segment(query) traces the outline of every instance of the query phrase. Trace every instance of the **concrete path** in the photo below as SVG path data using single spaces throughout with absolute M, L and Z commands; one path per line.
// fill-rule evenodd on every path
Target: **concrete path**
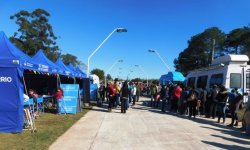
M 115 109 L 112 113 L 108 113 L 105 109 L 95 108 L 82 118 L 63 135 L 50 147 L 50 150 L 169 150 L 193 150 L 212 150 L 221 149 L 244 150 L 250 150 L 250 138 L 243 133 L 241 133 L 239 129 L 227 127 L 225 124 L 217 124 L 216 120 L 203 118 L 189 119 L 186 116 L 182 117 L 169 112 L 163 113 L 159 110 L 144 106 L 145 103 L 138 103 L 137 105 L 129 109 L 126 114 L 121 114 L 119 109 Z M 145 98 L 141 98 L 142 100 L 146 100 Z M 231 119 L 227 119 L 229 123 Z

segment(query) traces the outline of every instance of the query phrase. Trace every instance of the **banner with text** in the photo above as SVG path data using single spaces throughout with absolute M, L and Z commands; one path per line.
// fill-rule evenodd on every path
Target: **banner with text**
M 77 84 L 61 84 L 60 86 L 62 89 L 64 94 L 63 98 L 59 104 L 59 113 L 69 113 L 76 114 L 77 112 L 77 108 L 79 92 L 79 85 Z

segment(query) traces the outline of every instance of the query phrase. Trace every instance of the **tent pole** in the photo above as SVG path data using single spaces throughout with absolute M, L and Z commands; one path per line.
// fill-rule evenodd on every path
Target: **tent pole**
M 23 77 L 23 81 L 26 94 L 28 95 L 27 89 L 24 77 L 24 74 Z
M 59 87 L 60 87 L 61 82 L 60 77 L 58 74 Z

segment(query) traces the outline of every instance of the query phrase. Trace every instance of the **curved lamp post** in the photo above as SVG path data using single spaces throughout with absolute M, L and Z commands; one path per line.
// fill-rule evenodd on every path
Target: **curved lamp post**
M 167 68 L 170 72 L 172 70 L 170 68 L 164 60 L 157 51 L 153 49 L 149 49 L 148 52 L 155 53 L 160 59 Z
M 90 61 L 91 58 L 100 48 L 110 37 L 114 32 L 122 33 L 123 32 L 127 32 L 127 29 L 123 28 L 115 28 L 104 40 L 91 54 L 90 56 L 89 54 L 87 65 L 87 75 L 89 78 L 89 75 Z
M 113 68 L 117 63 L 122 63 L 124 61 L 121 59 L 119 59 L 115 61 L 112 65 L 107 71 L 107 73 L 105 73 L 106 75 L 105 75 L 104 75 L 105 81 L 105 86 L 106 88 L 107 80 L 106 76 L 108 74 Z
M 140 65 L 135 65 L 135 67 L 138 67 L 142 72 L 146 74 L 147 84 L 148 87 L 148 75 Z

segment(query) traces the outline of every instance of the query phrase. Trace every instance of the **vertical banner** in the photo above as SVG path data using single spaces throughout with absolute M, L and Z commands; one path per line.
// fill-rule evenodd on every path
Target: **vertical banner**
M 90 99 L 93 100 L 97 100 L 97 91 L 98 89 L 97 84 L 91 84 L 90 87 Z
M 59 113 L 65 113 L 76 114 L 77 112 L 77 108 L 79 97 L 79 85 L 77 84 L 61 84 L 60 87 L 62 88 L 64 95 L 64 96 L 60 103 L 59 104 Z

